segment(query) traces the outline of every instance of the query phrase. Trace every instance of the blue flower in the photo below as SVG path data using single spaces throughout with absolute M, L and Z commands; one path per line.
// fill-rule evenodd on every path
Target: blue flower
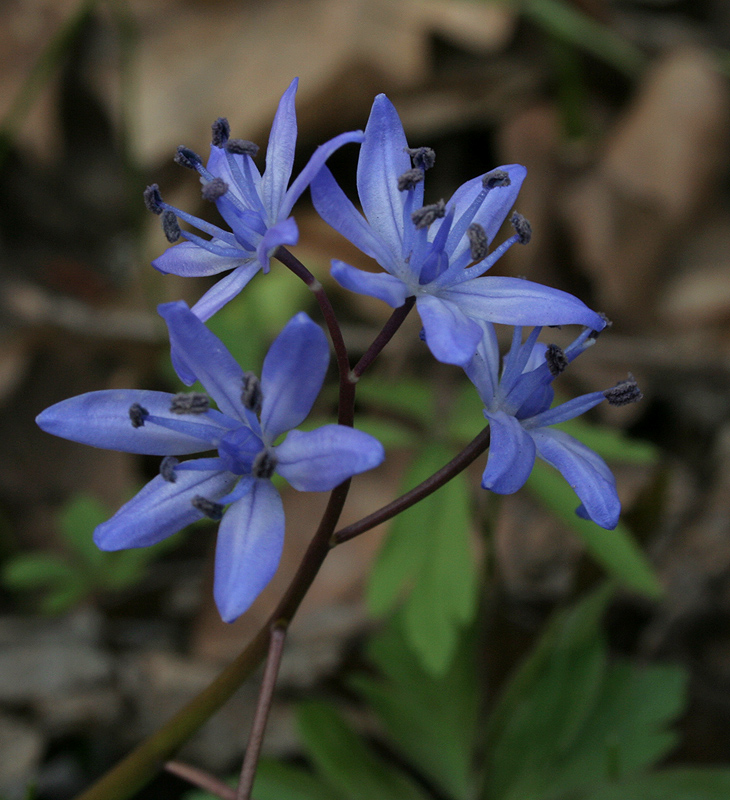
M 516 327 L 511 347 L 505 357 L 501 378 L 498 374 L 499 353 L 494 327 L 486 322 L 477 351 L 465 371 L 476 387 L 485 406 L 484 413 L 490 424 L 491 440 L 487 464 L 482 479 L 482 487 L 500 494 L 511 494 L 523 486 L 530 474 L 537 456 L 558 469 L 582 501 L 575 513 L 607 529 L 614 529 L 619 521 L 620 505 L 613 475 L 601 457 L 570 435 L 549 426 L 572 419 L 606 400 L 613 405 L 624 405 L 641 399 L 641 393 L 632 377 L 609 390 L 589 393 L 552 408 L 554 396 L 552 382 L 574 358 L 595 342 L 597 330 L 586 329 L 565 351 L 555 345 L 545 345 L 536 341 L 542 328 L 536 327 L 522 344 L 522 327 Z
M 241 291 L 260 269 L 268 273 L 270 256 L 281 245 L 295 245 L 298 240 L 298 229 L 290 213 L 295 203 L 330 155 L 346 142 L 361 142 L 363 134 L 359 131 L 341 134 L 318 148 L 306 166 L 288 188 L 294 160 L 297 131 L 294 100 L 299 79 L 294 79 L 280 100 L 272 127 L 266 154 L 266 168 L 262 177 L 253 160 L 259 148 L 251 142 L 231 138 L 227 120 L 220 118 L 214 123 L 210 157 L 205 167 L 198 155 L 184 147 L 178 148 L 176 162 L 198 171 L 201 178 L 203 197 L 213 202 L 231 230 L 225 230 L 163 202 L 156 184 L 147 188 L 145 198 L 148 208 L 161 216 L 167 239 L 173 242 L 182 237 L 185 241 L 169 249 L 152 263 L 159 271 L 187 277 L 212 275 L 233 270 L 209 290 L 191 310 L 201 319 L 205 321 Z M 208 239 L 180 229 L 178 217 L 208 235 Z
M 216 550 L 214 594 L 222 618 L 230 623 L 248 608 L 277 570 L 283 543 L 284 517 L 281 499 L 270 478 L 277 473 L 299 491 L 327 491 L 354 475 L 379 465 L 385 456 L 381 443 L 363 432 L 339 425 L 326 425 L 308 432 L 292 430 L 306 418 L 321 388 L 329 362 L 329 347 L 323 331 L 304 313 L 297 314 L 274 341 L 264 361 L 261 380 L 242 370 L 218 338 L 181 302 L 162 304 L 159 309 L 168 326 L 171 340 L 186 368 L 200 380 L 219 408 L 212 409 L 207 395 L 194 393 L 175 395 L 158 391 L 114 390 L 93 392 L 62 401 L 38 415 L 37 424 L 47 432 L 85 444 L 128 452 L 164 456 L 159 474 L 109 520 L 95 529 L 95 543 L 104 551 L 152 545 L 204 516 L 221 519 Z M 217 455 L 181 461 L 176 456 L 214 450 Z
M 387 271 L 379 274 L 364 272 L 340 261 L 332 261 L 332 276 L 347 289 L 381 299 L 394 308 L 401 306 L 407 297 L 415 296 L 427 343 L 437 360 L 464 366 L 473 355 L 481 336 L 481 320 L 515 325 L 553 325 L 574 323 L 600 329 L 604 324 L 601 318 L 576 298 L 564 292 L 524 280 L 507 277 L 481 277 L 514 242 L 529 242 L 530 226 L 519 214 L 511 218 L 517 233 L 489 254 L 488 249 L 515 201 L 527 170 L 519 165 L 506 165 L 462 185 L 448 202 L 423 206 L 423 173 L 435 163 L 431 148 L 409 148 L 398 114 L 384 94 L 375 98 L 360 152 L 357 175 L 358 192 L 365 219 L 345 195 L 325 166 L 310 184 L 315 207 L 322 218 Z

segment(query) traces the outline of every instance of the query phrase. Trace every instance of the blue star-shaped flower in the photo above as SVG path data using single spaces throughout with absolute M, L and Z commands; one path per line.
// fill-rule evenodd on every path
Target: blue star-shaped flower
M 201 319 L 205 321 L 241 291 L 260 269 L 268 273 L 271 254 L 281 245 L 295 245 L 298 240 L 298 229 L 290 213 L 295 203 L 330 155 L 345 143 L 362 141 L 362 131 L 343 133 L 319 147 L 297 178 L 289 185 L 293 165 L 297 133 L 295 102 L 298 79 L 294 79 L 280 100 L 271 131 L 266 156 L 266 168 L 262 177 L 253 160 L 259 148 L 251 142 L 231 138 L 227 120 L 221 118 L 214 123 L 210 157 L 205 167 L 197 154 L 183 147 L 178 148 L 177 162 L 200 172 L 203 197 L 213 202 L 231 230 L 226 230 L 206 222 L 164 202 L 156 185 L 149 186 L 144 195 L 149 209 L 162 216 L 163 228 L 170 242 L 182 237 L 185 241 L 169 249 L 152 263 L 159 271 L 187 277 L 209 276 L 233 270 L 205 294 L 191 310 Z M 178 217 L 208 235 L 209 239 L 179 229 Z
M 473 355 L 481 335 L 480 320 L 515 325 L 554 325 L 575 323 L 599 329 L 605 324 L 600 317 L 572 295 L 523 280 L 507 277 L 481 277 L 513 243 L 529 241 L 529 224 L 517 214 L 512 218 L 517 233 L 489 254 L 487 250 L 513 205 L 527 171 L 520 165 L 506 165 L 462 185 L 448 202 L 423 206 L 423 172 L 433 165 L 435 157 L 429 148 L 409 149 L 399 116 L 385 94 L 374 100 L 360 152 L 357 175 L 358 192 L 365 218 L 354 207 L 325 166 L 310 184 L 315 207 L 322 218 L 387 271 L 379 274 L 364 272 L 340 261 L 332 262 L 332 275 L 344 288 L 381 299 L 396 309 L 410 296 L 415 296 L 427 343 L 437 360 L 464 366 Z
M 216 553 L 214 595 L 223 620 L 231 622 L 248 608 L 277 570 L 283 543 L 284 515 L 281 500 L 270 478 L 277 473 L 299 491 L 328 491 L 349 477 L 379 465 L 385 456 L 381 444 L 368 434 L 342 425 L 326 425 L 309 432 L 291 431 L 306 418 L 321 388 L 329 362 L 329 347 L 323 331 L 304 313 L 297 314 L 274 341 L 264 361 L 261 380 L 241 369 L 220 340 L 180 301 L 158 308 L 168 324 L 171 342 L 185 366 L 205 387 L 220 409 L 211 408 L 207 394 L 173 394 L 155 391 L 117 390 L 91 392 L 58 403 L 37 416 L 37 424 L 47 432 L 85 444 L 128 452 L 164 456 L 159 474 L 109 520 L 95 529 L 95 543 L 105 551 L 152 545 L 204 516 L 220 520 Z M 177 456 L 217 449 L 216 456 L 179 461 Z
M 499 351 L 493 325 L 484 323 L 482 337 L 476 353 L 465 370 L 476 387 L 485 406 L 484 413 L 490 424 L 491 440 L 487 464 L 482 479 L 482 487 L 500 494 L 511 494 L 523 486 L 530 474 L 537 456 L 557 468 L 582 501 L 575 513 L 607 529 L 616 528 L 621 508 L 612 473 L 601 457 L 570 435 L 549 427 L 576 417 L 605 400 L 614 405 L 622 405 L 642 399 L 633 377 L 604 392 L 592 392 L 550 409 L 554 396 L 552 381 L 578 355 L 595 342 L 596 330 L 587 329 L 564 351 L 555 345 L 545 345 L 536 341 L 542 328 L 536 326 L 523 344 L 521 327 L 515 328 L 512 346 L 505 357 L 501 378 L 498 373 Z

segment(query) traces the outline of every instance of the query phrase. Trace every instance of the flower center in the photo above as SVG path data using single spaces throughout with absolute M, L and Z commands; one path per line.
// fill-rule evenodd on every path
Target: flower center
M 225 434 L 219 444 L 218 451 L 226 469 L 234 474 L 245 475 L 252 475 L 254 464 L 259 456 L 267 451 L 261 439 L 245 426 L 240 427 Z

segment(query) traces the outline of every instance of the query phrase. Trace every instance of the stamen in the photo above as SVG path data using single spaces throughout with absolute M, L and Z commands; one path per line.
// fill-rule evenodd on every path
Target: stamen
M 199 155 L 187 147 L 179 145 L 174 160 L 177 164 L 192 170 L 197 170 L 198 167 L 202 165 L 202 160 Z
M 639 388 L 637 383 L 630 372 L 628 379 L 620 382 L 610 389 L 603 392 L 604 397 L 607 399 L 610 405 L 621 406 L 636 402 L 642 399 L 643 395 Z
M 409 154 L 412 160 L 413 166 L 424 171 L 433 167 L 435 163 L 435 153 L 433 149 L 429 147 L 418 147 L 416 148 L 405 148 L 405 152 Z
M 162 217 L 162 225 L 163 231 L 167 239 L 170 243 L 174 243 L 178 241 L 181 235 L 181 230 L 175 213 L 168 209 L 163 212 Z
M 250 141 L 239 139 L 229 139 L 225 144 L 225 149 L 228 153 L 242 155 L 250 155 L 252 158 L 256 156 L 259 150 L 259 146 Z
M 157 215 L 161 215 L 164 210 L 158 184 L 153 184 L 146 187 L 143 194 L 145 204 L 148 210 Z
M 605 323 L 605 327 L 601 330 L 592 330 L 588 336 L 589 339 L 595 341 L 602 332 L 612 326 L 612 321 L 608 318 L 606 314 L 602 312 L 598 312 L 598 315 L 603 319 Z
M 259 379 L 253 372 L 245 372 L 242 378 L 243 384 L 241 400 L 245 408 L 259 414 L 261 413 L 263 396 Z
M 203 186 L 202 193 L 203 200 L 214 202 L 227 193 L 229 189 L 228 185 L 221 177 L 215 177 L 215 178 Z
M 412 212 L 411 218 L 416 228 L 421 229 L 430 226 L 436 219 L 445 217 L 445 202 L 443 199 L 434 204 L 426 205 Z
M 229 139 L 230 135 L 230 125 L 226 117 L 221 117 L 216 119 L 212 125 L 212 145 L 219 147 L 223 147 Z
M 223 515 L 224 507 L 223 505 L 210 500 L 200 495 L 196 495 L 191 502 L 195 508 L 209 518 L 217 521 L 221 519 Z
M 252 477 L 269 479 L 274 473 L 277 464 L 277 460 L 275 456 L 267 450 L 263 450 L 255 457 L 252 466 Z
M 138 428 L 143 426 L 147 417 L 149 416 L 149 411 L 137 403 L 133 403 L 129 409 L 129 415 L 133 428 Z
M 517 235 L 519 243 L 524 245 L 528 244 L 531 238 L 532 231 L 530 223 L 525 217 L 515 211 L 509 220 Z
M 511 180 L 509 174 L 503 170 L 495 169 L 485 174 L 482 179 L 482 184 L 484 188 L 490 190 L 496 187 L 505 187 L 511 185 Z
M 488 239 L 483 226 L 478 223 L 472 223 L 467 229 L 466 233 L 470 244 L 470 252 L 472 260 L 476 262 L 483 260 L 488 255 Z
M 413 168 L 402 174 L 398 179 L 398 187 L 399 191 L 404 191 L 413 189 L 420 182 L 424 180 L 424 171 L 419 168 Z
M 194 392 L 189 393 L 179 393 L 174 396 L 171 402 L 170 411 L 176 414 L 201 414 L 207 412 L 210 408 L 210 399 L 206 394 Z
M 566 369 L 569 363 L 564 351 L 557 344 L 549 344 L 546 349 L 545 356 L 549 371 L 553 377 L 556 377 Z
M 167 456 L 162 459 L 160 466 L 160 474 L 164 480 L 171 483 L 175 483 L 177 479 L 175 468 L 179 463 L 179 459 L 173 456 Z

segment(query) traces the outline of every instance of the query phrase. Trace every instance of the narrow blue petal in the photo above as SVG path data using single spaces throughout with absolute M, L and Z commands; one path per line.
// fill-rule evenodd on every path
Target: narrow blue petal
M 269 224 L 274 224 L 279 218 L 279 212 L 291 175 L 294 159 L 297 135 L 297 127 L 295 107 L 295 97 L 299 78 L 295 78 L 284 93 L 279 103 L 270 134 L 266 156 L 266 167 L 261 184 L 261 195 L 268 217 Z
M 271 346 L 264 360 L 261 378 L 261 386 L 263 397 L 261 424 L 267 443 L 273 443 L 280 434 L 297 426 L 305 419 L 321 389 L 329 362 L 329 346 L 324 332 L 304 312 L 300 312 L 290 320 Z
M 378 466 L 384 460 L 385 454 L 383 447 L 375 438 L 361 431 L 339 425 L 327 425 L 309 432 L 291 431 L 280 445 L 276 447 L 277 466 L 276 472 L 286 479 L 298 491 L 328 491 L 352 476 Z
M 332 227 L 344 236 L 364 253 L 374 259 L 385 269 L 393 274 L 398 275 L 398 261 L 374 232 L 364 218 L 338 185 L 328 168 L 323 167 L 312 182 L 310 188 L 313 203 L 319 215 Z
M 481 330 L 479 325 L 464 314 L 456 304 L 444 298 L 426 294 L 418 297 L 416 303 L 424 327 L 426 343 L 435 357 L 441 362 L 463 366 L 471 360 L 476 350 L 481 337 Z
M 365 134 L 361 130 L 340 134 L 317 148 L 307 164 L 292 183 L 284 197 L 279 212 L 279 220 L 288 216 L 297 200 L 323 167 L 328 158 L 343 145 L 349 143 L 361 143 Z
M 183 301 L 161 304 L 157 310 L 167 323 L 170 335 L 171 348 L 187 373 L 194 375 L 204 386 L 223 413 L 251 424 L 253 415 L 244 408 L 241 399 L 243 371 L 223 344 L 187 306 Z
M 526 428 L 535 428 L 558 424 L 574 418 L 596 406 L 605 400 L 604 393 L 599 391 L 582 395 L 536 415 L 524 422 Z
M 240 293 L 261 268 L 259 261 L 254 259 L 250 263 L 240 266 L 214 284 L 198 301 L 191 309 L 192 313 L 202 321 L 206 321 L 231 300 Z
M 277 223 L 268 229 L 257 249 L 258 263 L 262 266 L 265 273 L 269 272 L 269 261 L 275 250 L 281 245 L 293 245 L 297 244 L 299 235 L 297 226 L 293 217 L 290 217 Z
M 536 450 L 534 441 L 515 417 L 502 411 L 484 412 L 490 422 L 491 438 L 487 465 L 482 480 L 482 487 L 500 494 L 510 494 L 516 492 L 523 486 L 530 474 L 534 465 Z
M 499 368 L 500 360 L 499 349 L 495 329 L 491 323 L 486 322 L 481 324 L 482 330 L 482 337 L 477 347 L 477 351 L 472 358 L 464 367 L 466 374 L 475 386 L 484 405 L 488 408 L 492 406 L 496 395 L 499 379 Z
M 219 527 L 216 550 L 214 588 L 214 595 L 217 606 L 223 620 L 230 623 L 246 611 L 275 574 L 280 560 L 283 544 L 285 523 L 283 507 L 278 493 L 269 480 L 255 480 L 252 490 L 228 508 Z
M 615 480 L 610 470 L 602 458 L 589 448 L 574 438 L 560 430 L 540 428 L 531 432 L 540 457 L 558 469 L 582 502 L 585 514 L 603 528 L 612 529 L 617 526 L 620 513 L 620 502 L 617 494 Z
M 403 232 L 402 210 L 404 198 L 397 185 L 398 178 L 411 167 L 410 158 L 405 151 L 408 145 L 397 111 L 385 95 L 381 94 L 375 98 L 365 132 L 365 136 L 360 152 L 357 171 L 357 184 L 359 196 L 365 215 L 376 235 L 383 240 L 394 257 L 400 257 Z
M 208 171 L 213 175 L 222 179 L 228 186 L 236 201 L 243 207 L 256 211 L 260 210 L 260 202 L 255 202 L 255 197 L 261 197 L 261 176 L 252 158 L 247 155 L 229 154 L 222 148 L 212 146 L 207 166 Z M 236 176 L 231 169 L 231 160 L 235 166 Z M 242 179 L 246 185 L 242 187 L 238 183 Z
M 399 279 L 387 273 L 371 273 L 363 271 L 338 260 L 332 260 L 331 275 L 341 286 L 351 291 L 380 299 L 393 308 L 400 307 L 413 292 Z
M 100 549 L 109 551 L 150 546 L 164 539 L 204 516 L 192 504 L 193 497 L 201 496 L 214 501 L 229 492 L 239 477 L 231 473 L 216 471 L 176 471 L 175 483 L 168 482 L 158 475 L 116 513 L 111 519 L 97 527 L 94 534 L 94 541 Z
M 134 428 L 129 415 L 130 406 L 137 403 L 153 415 L 161 417 L 176 417 L 169 410 L 174 395 L 162 392 L 139 390 L 106 390 L 93 392 L 66 399 L 43 411 L 36 419 L 37 424 L 46 432 L 66 439 L 101 448 L 148 455 L 181 455 L 204 451 L 211 448 L 210 438 L 203 439 L 150 424 Z M 208 413 L 195 416 L 195 421 L 201 425 L 209 427 L 212 437 L 222 436 L 227 430 L 213 414 Z
M 210 252 L 190 241 L 184 241 L 169 248 L 160 256 L 152 262 L 152 266 L 162 273 L 179 275 L 185 277 L 192 277 L 209 276 L 238 267 L 250 260 L 251 255 L 242 250 L 239 258 L 224 257 Z
M 453 302 L 468 316 L 508 325 L 543 325 L 579 324 L 599 331 L 605 326 L 605 321 L 577 298 L 565 292 L 518 278 L 488 276 L 475 279 L 441 291 L 440 296 Z

